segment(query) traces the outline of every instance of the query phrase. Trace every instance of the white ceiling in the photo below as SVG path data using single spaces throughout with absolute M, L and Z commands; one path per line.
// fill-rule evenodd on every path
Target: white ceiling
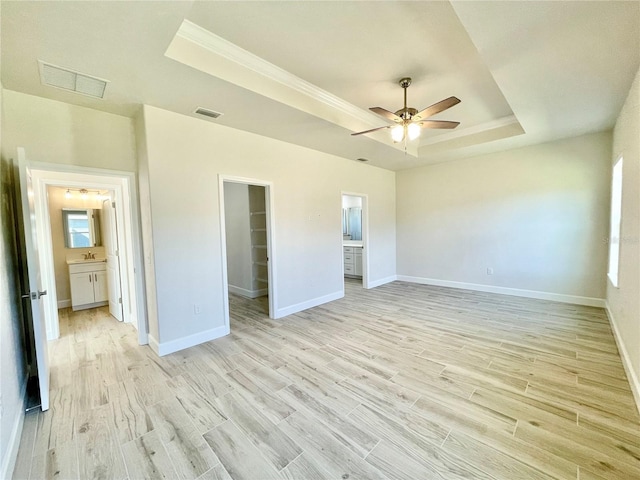
M 211 121 L 352 159 L 367 158 L 371 164 L 395 170 L 603 130 L 612 127 L 640 63 L 640 2 L 277 2 L 27 2 L 1 2 L 1 63 L 4 88 L 132 117 L 143 103 L 189 115 L 200 106 L 225 113 Z M 386 130 L 365 136 L 351 137 L 350 132 L 386 125 L 366 110 L 377 105 L 393 111 L 402 107 L 402 91 L 396 81 L 410 75 L 414 81 L 408 92 L 408 105 L 421 109 L 454 94 L 463 102 L 434 118 L 462 122 L 455 131 L 428 130 L 405 150 L 391 143 Z M 38 60 L 109 80 L 104 100 L 93 99 L 39 84 Z M 201 32 L 196 40 L 184 33 L 189 26 Z M 226 41 L 225 51 L 210 47 Z

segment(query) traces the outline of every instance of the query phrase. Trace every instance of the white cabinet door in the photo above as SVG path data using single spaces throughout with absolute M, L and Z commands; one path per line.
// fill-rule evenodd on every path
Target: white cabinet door
M 354 274 L 358 276 L 362 276 L 363 274 L 362 261 L 362 250 L 361 248 L 357 248 L 356 250 L 355 248 L 355 256 L 354 254 L 355 260 L 355 270 Z
M 94 298 L 93 302 L 101 302 L 108 301 L 108 291 L 107 272 L 103 270 L 104 271 L 98 271 L 93 273 L 93 282 Z
M 88 272 L 84 273 L 70 274 L 70 281 L 72 301 L 72 307 L 94 303 L 94 281 L 92 272 Z

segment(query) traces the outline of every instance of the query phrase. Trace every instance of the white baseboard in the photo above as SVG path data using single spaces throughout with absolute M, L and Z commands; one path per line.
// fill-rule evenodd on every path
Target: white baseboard
M 67 308 L 71 307 L 71 299 L 66 299 L 68 300 L 58 300 L 57 305 L 58 305 L 58 309 Z
M 605 300 L 600 298 L 586 297 L 520 289 L 487 285 L 469 283 L 412 276 L 398 275 L 397 280 L 420 284 L 424 284 L 470 290 L 516 296 L 553 301 L 572 304 L 597 307 L 605 308 Z
M 276 319 L 284 317 L 325 303 L 327 303 L 344 297 L 344 290 L 342 290 L 337 292 L 296 304 L 286 307 L 278 309 L 275 314 Z
M 174 340 L 168 342 L 160 343 L 151 335 L 148 335 L 149 345 L 158 356 L 163 356 L 212 340 L 222 337 L 229 334 L 230 330 L 228 326 L 223 325 L 219 327 L 194 334 Z
M 246 297 L 247 298 L 255 298 L 263 296 L 268 295 L 268 289 L 250 290 L 239 287 L 229 284 L 228 289 L 229 293 L 231 293 Z
M 389 283 L 397 280 L 397 275 L 393 275 L 391 276 L 380 279 L 372 281 L 369 281 L 367 288 L 369 289 L 377 287 L 387 283 Z
M 6 479 L 13 478 L 14 471 L 18 454 L 24 424 L 26 404 L 26 391 L 28 379 L 28 375 L 25 379 L 21 388 L 21 394 L 19 410 L 19 414 L 15 420 L 7 446 L 7 451 L 3 453 L 2 460 L 2 464 L 0 468 L 0 479 Z
M 636 372 L 617 325 L 615 318 L 612 313 L 607 302 L 606 306 L 606 310 L 616 343 L 621 356 L 622 361 L 636 404 L 639 414 L 640 412 L 640 380 L 638 376 L 640 372 Z

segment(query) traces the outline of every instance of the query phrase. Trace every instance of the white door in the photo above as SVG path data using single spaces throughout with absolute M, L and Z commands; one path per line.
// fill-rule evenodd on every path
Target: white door
M 49 406 L 49 384 L 50 374 L 44 305 L 41 297 L 46 294 L 46 289 L 42 284 L 42 279 L 39 262 L 33 187 L 31 173 L 27 163 L 25 151 L 23 148 L 18 148 L 18 161 L 20 177 L 20 183 L 27 262 L 30 292 L 23 292 L 30 300 L 31 305 L 38 377 L 41 401 L 41 407 L 43 411 L 48 410 Z
M 122 302 L 120 275 L 120 268 L 117 235 L 117 227 L 115 213 L 115 204 L 108 200 L 104 200 L 101 217 L 101 225 L 103 241 L 107 262 L 107 273 L 106 271 L 109 310 L 110 314 L 119 321 L 123 321 Z

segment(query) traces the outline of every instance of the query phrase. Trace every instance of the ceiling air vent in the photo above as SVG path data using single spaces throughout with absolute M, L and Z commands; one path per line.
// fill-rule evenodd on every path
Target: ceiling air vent
M 223 115 L 222 113 L 207 109 L 200 107 L 196 109 L 194 113 L 215 119 Z
M 108 81 L 77 72 L 40 61 L 39 62 L 41 82 L 42 84 L 84 95 L 90 96 L 96 98 L 103 98 Z

